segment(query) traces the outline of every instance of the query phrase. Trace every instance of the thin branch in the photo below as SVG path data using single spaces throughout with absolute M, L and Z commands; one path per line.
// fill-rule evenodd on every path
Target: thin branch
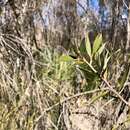
M 64 99 L 59 102 L 58 102 L 55 104 L 51 106 L 45 110 L 44 110 L 42 114 L 37 118 L 36 123 L 43 117 L 46 112 L 48 112 L 59 105 L 65 103 L 63 102 L 67 102 L 75 98 L 85 95 L 95 93 L 101 91 L 109 90 L 108 86 L 107 88 L 100 89 L 90 90 L 92 91 L 87 91 L 80 93 L 74 95 Z
M 114 89 L 113 89 L 106 79 L 102 78 L 101 78 L 106 85 L 108 86 L 109 90 L 118 96 L 126 105 L 130 107 L 130 105 L 118 92 Z
M 77 4 L 81 7 L 83 11 L 87 14 L 87 9 L 85 9 L 85 7 L 78 1 L 77 0 Z
M 123 2 L 123 3 L 127 9 L 128 11 L 129 9 L 129 8 L 124 0 L 122 0 Z

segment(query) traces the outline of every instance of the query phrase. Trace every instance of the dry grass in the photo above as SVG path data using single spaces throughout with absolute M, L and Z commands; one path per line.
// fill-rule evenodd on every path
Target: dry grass
M 82 88 L 80 92 L 76 90 L 79 82 L 81 88 L 82 86 L 81 82 L 77 81 L 79 75 L 73 63 L 69 62 L 64 62 L 60 61 L 60 54 L 63 49 L 52 49 L 51 47 L 45 46 L 42 51 L 37 50 L 35 47 L 31 47 L 26 44 L 24 40 L 9 34 L 7 35 L 1 34 L 0 45 L 0 130 L 72 130 L 70 129 L 79 130 L 92 130 L 100 128 L 104 130 L 112 129 L 119 128 L 121 123 L 117 123 L 115 119 L 116 117 L 117 97 L 115 103 L 115 98 L 110 97 L 108 93 L 109 89 L 107 86 L 105 89 L 105 85 L 106 84 L 102 83 L 99 89 L 95 89 L 90 91 L 86 91 Z M 128 124 L 129 118 L 126 117 L 125 119 Z M 108 107 L 112 111 L 108 113 Z M 88 126 L 86 129 L 86 124 L 90 124 Z M 80 77 L 80 81 L 84 77 Z M 83 124 L 81 123 L 83 119 Z M 93 126 L 91 125 L 96 124 Z
M 27 130 L 38 129 L 46 127 L 53 129 L 53 128 L 58 129 L 60 126 L 61 119 L 59 119 L 58 113 L 60 113 L 60 109 L 53 112 L 44 116 L 37 121 L 39 117 L 43 112 L 46 109 L 54 104 L 59 101 L 66 96 L 70 95 L 72 91 L 72 81 L 74 74 L 73 68 L 71 64 L 59 61 L 59 56 L 58 51 L 53 49 L 49 47 L 45 47 L 42 51 L 38 51 L 37 49 L 33 48 L 33 50 L 27 46 L 23 40 L 16 37 L 12 35 L 5 35 L 1 34 L 1 51 L 0 56 L 1 54 L 0 61 L 0 101 L 0 130 Z

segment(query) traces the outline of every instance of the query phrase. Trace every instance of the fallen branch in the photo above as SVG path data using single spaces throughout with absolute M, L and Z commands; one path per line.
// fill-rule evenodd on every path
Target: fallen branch
M 107 88 L 100 89 L 90 90 L 92 91 L 87 91 L 80 93 L 74 95 L 64 99 L 51 106 L 43 111 L 43 113 L 37 118 L 36 123 L 43 117 L 46 112 L 48 112 L 57 106 L 69 101 L 75 98 L 85 95 L 98 92 L 101 91 L 109 90 L 108 86 Z
M 104 79 L 103 77 L 101 78 L 104 83 L 108 86 L 109 90 L 118 96 L 126 105 L 130 107 L 130 105 L 118 92 L 114 89 L 113 89 L 106 79 Z

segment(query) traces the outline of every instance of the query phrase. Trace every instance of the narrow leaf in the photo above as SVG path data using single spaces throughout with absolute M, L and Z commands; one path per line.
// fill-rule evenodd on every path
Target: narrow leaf
M 108 56 L 108 52 L 105 57 L 104 62 L 103 70 L 105 70 L 110 59 L 110 56 Z
M 95 54 L 97 52 L 100 47 L 102 43 L 102 35 L 100 34 L 99 36 L 98 34 L 94 42 L 93 47 L 93 54 Z
M 73 58 L 67 55 L 63 55 L 60 57 L 60 61 L 67 62 L 73 62 L 75 60 Z
M 86 48 L 85 41 L 85 37 L 81 42 L 79 49 L 81 54 L 81 55 L 85 55 L 86 53 Z
M 86 50 L 89 56 L 90 58 L 91 56 L 91 46 L 90 41 L 87 33 L 86 42 Z
M 97 52 L 99 56 L 100 54 L 101 56 L 101 54 L 105 48 L 105 45 L 107 44 L 103 44 L 99 49 Z

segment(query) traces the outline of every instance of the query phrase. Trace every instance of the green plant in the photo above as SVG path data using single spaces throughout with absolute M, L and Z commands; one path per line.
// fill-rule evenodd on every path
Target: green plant
M 83 73 L 87 82 L 86 87 L 87 90 L 95 89 L 94 88 L 99 86 L 101 82 L 101 77 L 102 77 L 106 76 L 108 64 L 109 61 L 111 56 L 110 55 L 109 51 L 105 48 L 105 44 L 103 44 L 102 36 L 100 33 L 95 39 L 92 47 L 88 35 L 87 35 L 85 39 L 78 48 L 76 53 L 78 53 L 78 57 L 75 59 L 69 56 L 63 55 L 60 57 L 61 61 L 72 62 L 76 65 L 75 66 L 79 68 Z

